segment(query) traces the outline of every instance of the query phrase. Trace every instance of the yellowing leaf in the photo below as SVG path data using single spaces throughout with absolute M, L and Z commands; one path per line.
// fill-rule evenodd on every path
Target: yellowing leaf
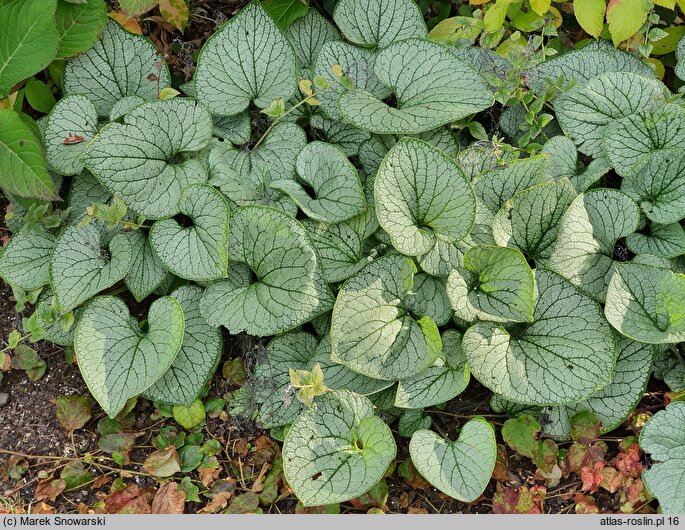
M 668 8 L 669 9 L 674 9 L 676 4 L 675 0 L 654 0 L 654 4 L 657 5 Z
M 539 15 L 544 15 L 549 9 L 551 4 L 551 0 L 530 0 L 530 4 L 532 9 Z
M 129 17 L 125 14 L 121 12 L 111 12 L 107 15 L 114 20 L 128 31 L 135 34 L 142 35 L 142 30 L 137 20 Z
M 606 0 L 574 0 L 573 5 L 574 13 L 579 24 L 587 33 L 596 38 L 599 36 L 603 29 L 604 23 L 604 16 L 606 8 Z
M 645 21 L 649 12 L 653 7 L 653 2 L 650 0 L 610 0 L 606 12 L 606 16 L 613 43 L 616 47 L 623 41 L 627 39 L 637 32 Z
M 342 77 L 344 73 L 342 68 L 340 64 L 333 64 L 331 68 L 332 72 L 338 77 Z
M 163 100 L 170 99 L 171 99 L 181 94 L 179 91 L 171 87 L 164 87 L 160 92 L 159 99 Z
M 299 88 L 305 95 L 309 96 L 313 95 L 312 86 L 312 81 L 307 79 L 303 79 L 299 81 Z
M 158 3 L 157 0 L 119 0 L 119 4 L 123 12 L 124 12 L 130 16 L 135 16 L 140 15 L 152 9 Z
M 183 32 L 187 24 L 189 17 L 189 10 L 185 0 L 159 0 L 159 6 L 160 12 L 164 19 L 175 27 L 180 31 Z
M 652 55 L 664 55 L 673 52 L 682 36 L 685 34 L 685 25 L 681 25 L 663 29 L 668 35 L 657 41 L 651 43 L 653 46 Z M 685 2 L 683 6 L 685 8 Z
M 662 80 L 665 74 L 665 68 L 662 62 L 655 58 L 649 57 L 651 58 L 645 58 L 644 61 L 646 64 L 653 65 L 657 77 Z
M 507 10 L 512 0 L 496 0 L 495 4 L 490 7 L 486 13 L 484 19 L 484 29 L 487 31 L 496 31 L 500 29 L 504 23 L 506 16 Z

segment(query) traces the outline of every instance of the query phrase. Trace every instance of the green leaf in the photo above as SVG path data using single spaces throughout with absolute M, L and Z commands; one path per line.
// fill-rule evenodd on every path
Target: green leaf
M 35 198 L 47 200 L 55 200 L 59 198 L 53 181 L 47 171 L 41 145 L 29 126 L 23 121 L 20 114 L 12 110 L 0 108 L 0 187 L 17 196 Z
M 501 209 L 505 202 L 510 199 L 516 194 L 530 187 L 542 182 L 547 160 L 545 156 L 534 156 L 529 158 L 513 160 L 504 165 L 487 170 L 477 175 L 473 182 L 474 191 L 479 199 L 493 214 Z
M 681 479 L 685 471 L 685 402 L 673 402 L 667 408 L 656 413 L 647 423 L 640 433 L 640 446 L 656 463 L 642 473 L 642 477 L 647 488 L 657 498 L 664 513 L 671 514 L 685 513 L 685 484 Z
M 339 33 L 335 26 L 324 17 L 316 10 L 316 9 L 310 8 L 303 17 L 299 18 L 287 27 L 286 31 L 286 35 L 295 52 L 295 56 L 301 68 L 308 69 L 312 68 L 316 57 L 323 45 L 328 42 L 340 41 L 340 37 Z M 330 68 L 327 72 L 327 76 L 330 77 Z
M 74 347 L 81 373 L 91 393 L 110 418 L 114 418 L 130 398 L 138 395 L 147 389 L 166 372 L 174 360 L 182 344 L 184 332 L 183 311 L 176 298 L 162 297 L 152 303 L 148 312 L 147 330 L 143 332 L 139 323 L 131 317 L 125 303 L 118 298 L 109 295 L 96 298 L 87 305 L 76 329 Z
M 409 444 L 409 449 L 412 461 L 419 473 L 435 487 L 444 493 L 463 502 L 474 502 L 484 491 L 494 470 L 497 453 L 497 447 L 494 428 L 482 418 L 474 418 L 464 424 L 456 441 L 451 442 L 440 437 L 432 431 L 424 430 L 415 432 Z
M 564 178 L 554 182 L 545 182 L 526 189 L 515 195 L 507 201 L 495 216 L 493 223 L 493 236 L 498 245 L 517 248 L 526 255 L 536 260 L 543 260 L 550 257 L 559 229 L 560 220 L 572 202 L 576 194 L 568 179 Z
M 339 0 L 333 12 L 333 19 L 347 40 L 359 45 L 367 47 L 384 47 L 393 42 L 413 37 L 426 37 L 427 29 L 421 11 L 413 0 Z
M 509 447 L 519 454 L 532 459 L 534 457 L 537 446 L 538 437 L 541 427 L 537 420 L 527 414 L 523 414 L 517 418 L 512 418 L 507 420 L 502 427 L 502 437 Z
M 150 230 L 149 239 L 152 250 L 166 268 L 178 277 L 196 281 L 208 281 L 226 277 L 228 265 L 228 245 L 230 209 L 222 194 L 211 186 L 197 184 L 186 187 L 183 191 L 179 203 L 180 212 L 190 218 L 193 224 L 189 227 L 182 227 L 174 219 L 164 219 L 155 222 Z
M 411 291 L 416 267 L 410 259 L 397 255 L 389 255 L 372 262 L 344 283 L 339 293 L 333 310 L 331 326 L 332 359 L 360 373 L 376 379 L 395 380 L 411 377 L 433 364 L 441 349 L 440 337 L 436 324 L 430 317 L 412 314 Z
M 26 225 L 13 235 L 0 258 L 0 277 L 9 284 L 29 291 L 41 288 L 49 283 L 49 261 L 56 243 L 56 237 L 40 223 L 33 225 Z
M 159 450 L 154 452 L 147 457 L 144 462 L 143 467 L 146 472 L 152 476 L 162 478 L 169 477 L 181 471 L 181 461 L 175 447 L 171 446 L 163 450 Z
M 306 15 L 309 10 L 308 0 L 263 0 L 262 4 L 264 8 L 281 28 L 286 29 L 296 20 Z
M 446 402 L 458 395 L 467 387 L 470 379 L 470 371 L 464 354 L 462 350 L 462 334 L 456 330 L 450 329 L 442 334 L 442 351 L 431 366 L 412 377 L 399 381 L 394 405 L 401 408 L 417 409 L 441 404 Z
M 190 429 L 198 425 L 204 421 L 206 415 L 204 406 L 201 400 L 197 399 L 188 405 L 175 405 L 173 408 L 173 412 L 174 420 L 186 429 Z
M 131 266 L 133 255 L 130 240 L 123 234 L 114 235 L 107 248 L 103 243 L 104 238 L 96 226 L 91 224 L 67 227 L 58 238 L 50 263 L 50 283 L 57 300 L 57 304 L 61 312 L 68 312 L 103 290 L 112 286 L 127 274 Z
M 464 334 L 463 345 L 472 373 L 483 385 L 515 402 L 542 405 L 571 403 L 590 396 L 599 389 L 609 383 L 614 365 L 616 350 L 615 338 L 604 320 L 599 304 L 577 291 L 567 280 L 549 271 L 538 270 L 536 276 L 538 292 L 534 313 L 534 323 L 527 325 L 515 325 L 507 329 L 494 323 L 482 322 L 474 324 Z
M 255 273 L 256 281 L 248 285 L 236 285 L 229 280 L 212 284 L 206 289 L 201 305 L 202 313 L 212 326 L 224 325 L 233 335 L 243 331 L 256 336 L 274 335 L 296 327 L 329 310 L 333 302 L 333 298 L 323 279 L 318 258 L 301 224 L 291 217 L 273 208 L 258 206 L 245 206 L 235 210 L 231 218 L 229 246 L 232 251 L 231 259 L 247 264 Z
M 586 84 L 577 87 L 556 98 L 554 106 L 559 123 L 566 135 L 572 138 L 578 146 L 579 151 L 589 156 L 597 157 L 603 153 L 602 138 L 606 125 L 616 119 L 625 117 L 639 111 L 644 111 L 655 107 L 669 97 L 669 92 L 663 83 L 656 79 L 647 78 L 628 72 L 611 72 L 592 79 Z
M 115 103 L 127 96 L 139 96 L 147 100 L 157 98 L 159 89 L 170 85 L 170 77 L 168 68 L 152 42 L 143 36 L 131 34 L 115 21 L 109 20 L 99 39 L 86 53 L 71 60 L 66 65 L 63 78 L 64 95 L 82 95 L 88 98 L 95 106 L 99 115 L 104 117 L 108 116 Z
M 72 3 L 62 0 L 58 0 L 55 19 L 60 38 L 59 47 L 57 53 L 57 59 L 62 59 L 74 56 L 87 51 L 97 39 L 107 23 L 107 8 L 104 0 L 85 0 L 79 3 Z
M 573 8 L 574 14 L 582 29 L 595 38 L 599 37 L 604 27 L 604 18 L 606 7 L 606 0 L 573 0 Z
M 134 17 L 145 13 L 153 8 L 159 2 L 156 0 L 119 0 L 119 3 L 122 10 L 125 13 L 130 17 Z
M 418 263 L 422 270 L 431 275 L 442 278 L 446 278 L 453 268 L 461 265 L 463 256 L 463 252 L 454 244 L 437 238 L 435 245 L 425 254 L 417 258 Z
M 200 52 L 194 77 L 195 94 L 198 100 L 206 104 L 211 112 L 224 116 L 237 114 L 247 109 L 251 101 L 259 108 L 265 108 L 275 99 L 289 100 L 296 92 L 296 66 L 294 52 L 282 31 L 259 3 L 252 1 L 207 40 Z
M 170 275 L 160 260 L 154 254 L 151 248 L 147 235 L 140 230 L 137 230 L 127 233 L 132 249 L 132 260 L 130 269 L 124 278 L 124 282 L 136 301 L 140 302 L 155 291 Z
M 639 209 L 633 200 L 618 190 L 608 189 L 595 189 L 579 195 L 573 201 L 560 222 L 556 244 L 549 260 L 545 261 L 545 265 L 565 277 L 578 288 L 602 303 L 606 295 L 606 289 L 614 267 L 613 254 L 616 241 L 632 233 L 637 229 L 639 220 Z
M 609 283 L 605 308 L 606 318 L 619 332 L 638 341 L 655 344 L 664 343 L 675 343 L 685 341 L 685 275 L 657 267 L 635 263 L 623 263 L 617 265 Z
M 73 346 L 73 340 L 75 328 L 74 321 L 80 317 L 81 311 L 79 310 L 61 316 L 53 307 L 53 292 L 48 288 L 42 291 L 36 303 L 38 318 L 38 327 L 45 332 L 45 340 L 61 346 L 69 347 Z
M 304 506 L 314 506 L 346 501 L 367 492 L 382 478 L 390 463 L 396 457 L 396 445 L 389 427 L 374 414 L 372 404 L 368 399 L 347 391 L 336 391 L 317 398 L 312 407 L 297 418 L 287 433 L 283 448 L 284 476 Z
M 627 247 L 635 254 L 650 254 L 666 258 L 675 258 L 685 254 L 685 229 L 677 222 L 666 225 L 652 224 L 649 235 L 642 233 L 634 233 L 627 236 L 625 240 Z
M 456 315 L 460 318 L 470 322 L 478 319 L 499 322 L 533 322 L 535 291 L 535 281 L 534 274 L 522 253 L 513 248 L 492 246 L 477 246 L 466 252 L 463 258 L 463 267 L 454 268 L 447 280 L 447 293 Z
M 272 182 L 271 187 L 289 195 L 306 215 L 312 219 L 326 223 L 336 223 L 344 221 L 361 214 L 366 210 L 366 202 L 363 189 L 356 169 L 349 161 L 341 149 L 331 144 L 316 141 L 307 144 L 297 157 L 296 168 L 301 183 L 295 180 L 283 179 Z
M 0 43 L 0 99 L 4 99 L 15 84 L 46 68 L 55 57 L 57 50 L 59 38 L 54 21 L 57 0 L 13 0 L 4 2 L 0 6 L 0 27 L 4 28 L 2 43 Z M 0 125 L 0 130 L 5 129 Z
M 146 218 L 157 219 L 171 216 L 179 212 L 181 193 L 189 184 L 201 184 L 207 181 L 207 172 L 203 164 L 196 159 L 182 157 L 177 161 L 178 155 L 194 153 L 201 150 L 210 142 L 212 130 L 211 117 L 205 107 L 192 100 L 179 98 L 168 100 L 149 102 L 137 107 L 124 117 L 124 123 L 113 122 L 104 127 L 93 141 L 87 147 L 82 159 L 85 165 L 109 191 L 120 196 L 131 209 Z
M 392 87 L 397 101 L 396 107 L 391 107 L 371 92 L 360 87 L 344 92 L 339 100 L 338 105 L 345 119 L 361 129 L 380 134 L 417 134 L 460 119 L 490 107 L 493 102 L 493 97 L 482 76 L 465 63 L 459 60 L 445 47 L 425 40 L 410 39 L 389 45 L 378 52 L 374 64 L 374 72 L 377 78 L 388 87 Z
M 663 224 L 677 222 L 685 217 L 685 153 L 679 153 L 673 149 L 648 155 L 643 171 L 633 173 L 625 177 L 621 183 L 621 190 L 637 202 L 646 216 L 652 221 Z
M 618 47 L 621 42 L 626 40 L 638 31 L 646 20 L 648 15 L 654 6 L 652 0 L 610 0 L 606 10 L 606 18 L 614 46 Z
M 62 470 L 59 477 L 66 482 L 66 490 L 70 490 L 79 488 L 91 482 L 94 478 L 93 474 L 85 468 L 83 462 L 76 460 L 67 463 Z
M 336 144 L 343 150 L 348 157 L 358 155 L 361 144 L 371 138 L 371 134 L 367 131 L 359 129 L 347 123 L 328 119 L 320 114 L 315 114 L 310 119 L 310 123 L 311 127 L 320 131 L 329 143 Z
M 459 166 L 442 152 L 425 142 L 416 139 L 402 138 L 390 151 L 382 163 L 375 180 L 375 195 L 377 216 L 380 224 L 390 235 L 394 246 L 402 253 L 415 256 L 427 253 L 439 238 L 457 242 L 467 235 L 474 223 L 476 210 L 475 198 L 470 183 Z
M 84 96 L 74 95 L 61 99 L 55 106 L 47 118 L 44 135 L 44 140 L 47 161 L 52 169 L 63 175 L 76 175 L 82 172 L 84 166 L 80 158 L 88 143 L 98 134 L 98 116 L 94 105 Z
M 34 78 L 27 79 L 24 89 L 24 94 L 30 106 L 36 111 L 44 113 L 50 113 L 56 102 L 55 97 L 51 90 L 47 84 Z
M 185 323 L 183 341 L 181 348 L 169 369 L 150 387 L 143 394 L 146 398 L 167 404 L 182 405 L 189 405 L 199 397 L 204 387 L 214 374 L 221 357 L 223 343 L 220 330 L 209 325 L 200 313 L 200 303 L 203 291 L 199 286 L 187 285 L 174 290 L 170 296 L 178 301 L 183 311 Z

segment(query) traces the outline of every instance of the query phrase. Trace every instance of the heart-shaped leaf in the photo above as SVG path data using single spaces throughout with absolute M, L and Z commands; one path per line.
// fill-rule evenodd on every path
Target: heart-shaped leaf
M 395 41 L 415 37 L 426 37 L 427 29 L 421 11 L 413 0 L 339 0 L 336 5 L 333 14 L 333 18 L 345 37 L 350 41 L 361 46 L 372 47 L 383 47 Z
M 62 59 L 74 56 L 87 51 L 96 40 L 108 21 L 107 12 L 107 7 L 104 0 L 84 0 L 80 2 L 72 3 L 58 0 L 55 18 L 56 26 L 60 36 L 57 59 Z
M 515 324 L 507 329 L 494 323 L 480 322 L 473 325 L 464 334 L 463 345 L 472 373 L 483 385 L 515 402 L 541 405 L 570 403 L 590 397 L 596 391 L 610 382 L 616 354 L 615 336 L 606 324 L 600 307 L 596 302 L 581 293 L 565 279 L 550 271 L 538 270 L 536 276 L 538 291 L 532 324 Z
M 48 116 L 45 128 L 44 139 L 47 159 L 52 169 L 63 175 L 75 175 L 81 173 L 83 166 L 80 158 L 86 146 L 96 135 L 98 131 L 98 117 L 94 105 L 84 96 L 74 95 L 62 99 L 57 103 Z
M 92 395 L 110 417 L 115 417 L 129 399 L 145 391 L 167 371 L 176 357 L 183 341 L 184 331 L 184 317 L 182 307 L 176 299 L 169 297 L 162 297 L 151 304 L 144 332 L 140 323 L 131 317 L 125 303 L 117 297 L 103 296 L 96 298 L 86 306 L 75 332 L 74 347 L 81 373 Z
M 114 236 L 109 243 L 108 249 L 102 245 L 103 236 L 94 224 L 68 226 L 58 238 L 49 266 L 51 287 L 56 297 L 60 310 L 64 313 L 69 312 L 93 296 L 124 278 L 131 266 L 133 255 L 131 243 L 125 234 L 120 233 Z
M 647 488 L 658 499 L 663 512 L 676 514 L 685 512 L 685 483 L 681 480 L 685 470 L 685 402 L 673 402 L 667 408 L 656 413 L 647 423 L 640 433 L 640 446 L 656 463 L 643 472 L 642 477 Z
M 374 64 L 374 74 L 385 86 L 392 87 L 397 101 L 396 107 L 391 107 L 371 92 L 359 87 L 347 91 L 341 96 L 338 104 L 344 118 L 359 128 L 379 134 L 413 134 L 420 133 L 474 114 L 492 105 L 493 101 L 492 94 L 488 89 L 482 76 L 465 63 L 461 62 L 446 47 L 420 39 L 406 39 L 389 45 L 378 52 Z
M 420 372 L 432 364 L 441 350 L 440 336 L 435 322 L 429 317 L 422 315 L 413 316 L 413 298 L 410 294 L 416 267 L 410 259 L 397 255 L 389 255 L 372 262 L 344 283 L 339 293 L 333 310 L 331 326 L 332 359 L 347 366 L 355 371 L 376 379 L 393 380 L 408 378 Z
M 136 301 L 140 302 L 152 293 L 158 288 L 171 276 L 170 272 L 166 270 L 163 264 L 154 254 L 150 246 L 148 236 L 138 229 L 127 234 L 131 244 L 133 256 L 130 269 L 124 278 L 124 282 L 133 295 Z
M 212 113 L 224 116 L 234 115 L 246 110 L 252 101 L 258 108 L 265 108 L 275 99 L 289 100 L 296 93 L 296 66 L 294 52 L 282 31 L 258 2 L 251 2 L 210 37 L 204 45 L 198 58 L 194 79 L 196 97 L 208 107 Z
M 231 218 L 229 246 L 232 251 L 232 259 L 246 264 L 253 270 L 257 280 L 248 285 L 236 285 L 229 280 L 212 284 L 206 289 L 201 305 L 202 313 L 212 326 L 224 325 L 233 335 L 243 331 L 256 336 L 274 335 L 296 327 L 329 310 L 333 302 L 332 296 L 323 279 L 318 258 L 302 226 L 293 218 L 273 208 L 258 206 L 244 206 L 235 210 Z
M 174 215 L 178 212 L 181 193 L 189 184 L 204 183 L 207 179 L 207 172 L 203 164 L 198 160 L 190 158 L 184 160 L 183 155 L 196 152 L 204 148 L 210 141 L 212 132 L 212 120 L 206 108 L 189 99 L 175 98 L 173 99 L 146 103 L 135 108 L 124 117 L 124 123 L 113 122 L 104 127 L 93 142 L 87 148 L 83 156 L 84 164 L 108 190 L 120 196 L 131 209 L 148 218 L 157 219 Z
M 49 268 L 50 258 L 56 243 L 56 237 L 41 224 L 26 225 L 13 235 L 4 251 L 0 256 L 0 277 L 9 284 L 29 291 L 37 289 L 49 283 Z
M 190 218 L 193 224 L 189 227 L 182 227 L 173 219 L 158 220 L 153 224 L 149 237 L 152 250 L 166 268 L 177 276 L 194 281 L 208 281 L 226 277 L 228 262 L 228 246 L 230 209 L 227 202 L 219 191 L 210 186 L 198 184 L 189 186 L 183 190 L 179 203 L 179 211 Z
M 663 225 L 652 223 L 649 229 L 649 234 L 641 233 L 636 232 L 628 235 L 625 239 L 626 245 L 634 254 L 650 254 L 664 258 L 677 258 L 678 256 L 685 255 L 685 230 L 678 221 L 674 223 Z
M 339 33 L 335 26 L 324 17 L 315 9 L 309 9 L 303 17 L 299 18 L 287 27 L 286 34 L 288 40 L 292 46 L 298 63 L 301 68 L 310 69 L 314 65 L 314 61 L 322 46 L 328 42 L 340 41 L 340 37 Z
M 68 62 L 63 75 L 63 87 L 66 95 L 83 95 L 93 103 L 99 115 L 104 117 L 108 116 L 115 103 L 126 96 L 139 96 L 147 100 L 157 98 L 160 89 L 170 85 L 170 77 L 168 68 L 152 42 L 147 38 L 130 33 L 113 20 L 109 20 L 98 41 L 85 53 Z
M 421 475 L 435 487 L 447 495 L 464 502 L 474 502 L 484 491 L 494 470 L 497 454 L 497 447 L 494 428 L 482 418 L 475 418 L 468 421 L 461 430 L 458 439 L 453 442 L 446 440 L 429 430 L 419 430 L 413 434 L 409 446 L 412 462 Z
M 535 291 L 535 281 L 534 274 L 522 253 L 514 248 L 490 246 L 477 246 L 466 252 L 463 258 L 463 267 L 454 268 L 448 278 L 447 293 L 456 315 L 460 318 L 469 322 L 479 319 L 500 322 L 533 322 Z
M 100 184 L 98 180 L 88 171 L 83 171 L 82 173 L 73 177 L 71 181 L 68 198 L 69 214 L 67 218 L 67 223 L 72 225 L 82 221 L 88 214 L 86 210 L 94 204 L 107 204 L 111 200 L 112 194 Z
M 412 311 L 416 314 L 425 315 L 429 317 L 439 326 L 443 326 L 448 324 L 452 316 L 452 310 L 446 289 L 445 279 L 437 278 L 425 273 L 421 272 L 414 276 L 414 283 L 413 288 L 414 298 L 411 302 Z
M 676 343 L 685 341 L 685 275 L 676 273 L 667 269 L 636 263 L 617 264 L 610 281 L 606 299 L 605 312 L 606 318 L 619 332 L 638 341 L 655 344 L 662 343 Z
M 470 378 L 470 371 L 464 354 L 462 350 L 462 334 L 456 330 L 450 329 L 441 334 L 442 350 L 432 365 L 415 376 L 399 381 L 394 405 L 403 408 L 418 409 L 447 402 L 462 392 L 468 385 Z
M 149 399 L 173 405 L 189 405 L 195 401 L 216 370 L 221 357 L 223 343 L 220 330 L 208 325 L 200 312 L 200 302 L 203 292 L 200 287 L 192 285 L 180 287 L 171 293 L 170 297 L 176 299 L 183 310 L 184 322 L 183 344 L 170 367 L 151 387 L 144 391 L 144 396 Z
M 367 207 L 363 189 L 356 169 L 349 161 L 340 148 L 324 142 L 313 142 L 306 145 L 298 155 L 296 163 L 296 170 L 302 183 L 291 179 L 283 179 L 272 182 L 271 187 L 279 190 L 290 196 L 304 213 L 312 219 L 326 223 L 335 223 L 344 221 L 363 213 Z M 314 190 L 311 195 L 303 185 Z
M 429 144 L 418 139 L 402 138 L 390 151 L 382 163 L 375 180 L 376 213 L 380 224 L 389 234 L 395 247 L 404 254 L 415 256 L 424 254 L 432 248 L 439 237 L 451 241 L 458 241 L 467 235 L 474 223 L 476 210 L 475 197 L 469 181 L 457 164 L 443 153 Z
M 329 392 L 316 399 L 313 406 L 296 419 L 286 436 L 283 448 L 284 477 L 304 506 L 314 506 L 342 502 L 361 495 L 371 489 L 382 477 L 396 454 L 396 445 L 389 427 L 374 414 L 371 402 L 362 396 L 346 391 Z
M 319 130 L 328 143 L 335 144 L 343 150 L 346 156 L 350 157 L 358 155 L 361 144 L 371 138 L 371 134 L 348 123 L 329 119 L 321 114 L 315 114 L 310 119 L 310 127 Z

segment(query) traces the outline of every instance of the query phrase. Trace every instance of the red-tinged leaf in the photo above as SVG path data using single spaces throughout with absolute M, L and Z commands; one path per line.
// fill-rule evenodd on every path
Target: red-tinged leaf
M 569 447 L 567 457 L 569 465 L 571 471 L 575 472 L 579 472 L 582 467 L 592 467 L 596 461 L 604 461 L 607 449 L 606 443 L 598 441 L 589 447 L 581 444 L 574 443 Z
M 603 477 L 602 471 L 606 464 L 604 461 L 597 461 L 591 466 L 588 465 L 581 468 L 580 473 L 580 477 L 583 484 L 581 490 L 593 492 L 598 489 Z
M 228 502 L 232 495 L 232 493 L 228 491 L 220 492 L 215 494 L 207 505 L 198 511 L 197 513 L 206 513 L 213 514 L 218 512 L 223 509 L 227 506 Z
M 525 484 L 517 489 L 513 488 L 504 487 L 494 495 L 492 504 L 493 510 L 496 514 L 539 514 L 544 513 L 544 498 L 546 494 L 546 488 L 538 485 L 533 486 L 529 489 Z
M 131 33 L 142 35 L 142 29 L 140 25 L 136 19 L 132 18 L 125 14 L 121 12 L 109 12 L 108 16 L 114 20 Z
M 55 402 L 57 419 L 63 429 L 69 432 L 82 428 L 91 419 L 91 407 L 90 402 L 86 396 L 59 396 Z
M 128 513 L 145 514 L 150 513 L 150 505 L 153 495 L 150 489 L 142 489 L 132 483 L 123 489 L 112 493 L 105 499 L 105 513 Z
M 628 479 L 626 482 L 626 487 L 624 488 L 625 494 L 621 496 L 621 500 L 630 503 L 634 508 L 644 503 L 649 499 L 649 495 L 644 486 L 642 479 Z
M 174 482 L 168 482 L 160 487 L 154 497 L 151 507 L 151 513 L 160 514 L 180 514 L 184 513 L 186 494 L 178 488 L 178 484 Z
M 189 18 L 189 10 L 185 0 L 160 0 L 159 5 L 160 12 L 164 19 L 183 33 Z
M 625 451 L 621 451 L 616 458 L 616 465 L 617 469 L 627 476 L 637 478 L 642 474 L 643 466 L 640 460 L 640 451 L 638 443 L 632 443 Z
M 58 495 L 66 489 L 66 481 L 62 479 L 49 479 L 40 482 L 37 486 L 34 495 L 34 499 L 39 501 L 42 500 L 47 500 L 54 501 Z
M 571 417 L 571 435 L 574 441 L 581 444 L 590 445 L 600 436 L 602 429 L 602 425 L 595 413 L 588 411 L 583 411 Z
M 597 505 L 594 499 L 590 496 L 585 495 L 579 492 L 575 493 L 575 512 L 578 514 L 595 514 L 600 513 Z
M 175 447 L 171 446 L 163 450 L 156 451 L 146 458 L 143 465 L 146 472 L 156 477 L 169 477 L 176 473 L 181 471 L 181 461 Z
M 602 471 L 602 479 L 599 486 L 613 494 L 620 489 L 624 485 L 625 479 L 625 475 L 624 475 L 614 467 L 605 467 Z
M 544 474 L 550 474 L 557 463 L 559 453 L 557 444 L 552 439 L 545 439 L 543 440 L 539 440 L 536 445 L 533 456 L 533 462 Z

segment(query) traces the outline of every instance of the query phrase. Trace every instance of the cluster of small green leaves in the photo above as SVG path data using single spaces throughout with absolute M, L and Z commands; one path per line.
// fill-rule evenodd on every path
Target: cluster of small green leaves
M 493 410 L 544 415 L 543 436 L 570 439 L 572 417 L 586 409 L 597 415 L 606 432 L 621 424 L 639 400 L 652 370 L 681 390 L 685 381 L 676 350 L 685 342 L 685 109 L 640 59 L 599 41 L 547 61 L 545 51 L 526 69 L 486 49 L 428 41 L 423 15 L 412 0 L 339 0 L 333 13 L 334 24 L 313 8 L 282 30 L 258 1 L 252 2 L 208 39 L 200 53 L 193 81 L 180 87 L 188 97 L 175 97 L 166 65 L 151 42 L 110 22 L 93 49 L 66 64 L 63 79 L 65 96 L 39 125 L 50 170 L 70 182 L 66 212 L 45 211 L 54 224 L 15 204 L 10 224 L 14 234 L 0 257 L 0 277 L 38 305 L 35 316 L 46 340 L 73 348 L 87 387 L 108 415 L 115 418 L 135 395 L 181 407 L 188 418 L 222 357 L 221 326 L 230 333 L 272 338 L 238 400 L 253 392 L 260 424 L 284 432 L 283 462 L 286 479 L 305 506 L 342 502 L 371 490 L 396 456 L 396 443 L 385 419 L 400 417 L 399 433 L 408 438 L 413 465 L 432 485 L 458 500 L 473 501 L 483 493 L 496 463 L 495 429 L 481 417 L 465 422 L 455 442 L 428 430 L 433 422 L 422 409 L 443 404 L 466 390 L 471 375 L 493 392 Z M 506 105 L 493 139 L 467 143 L 476 116 L 497 102 Z M 672 476 L 654 471 L 648 483 L 657 496 L 677 489 Z M 149 302 L 147 319 L 137 321 L 118 292 Z M 677 434 L 678 453 L 667 466 L 682 469 L 685 438 Z M 682 490 L 665 509 L 685 509 Z

